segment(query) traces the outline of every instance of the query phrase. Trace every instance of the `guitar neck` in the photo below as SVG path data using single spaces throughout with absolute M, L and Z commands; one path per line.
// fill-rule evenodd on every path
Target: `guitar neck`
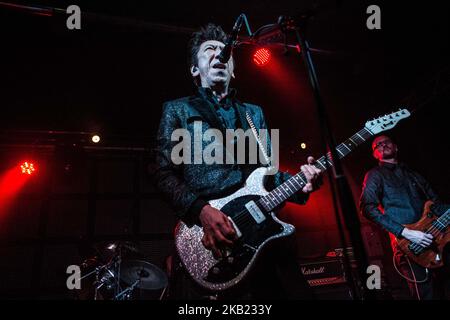
M 307 184 L 307 180 L 303 172 L 300 171 L 289 179 L 266 195 L 260 198 L 258 202 L 265 210 L 270 211 L 272 210 L 284 202 L 293 195 L 300 190 Z M 356 133 L 348 139 L 335 148 L 340 159 L 344 158 L 360 145 L 374 135 L 371 132 L 365 128 Z M 320 170 L 325 171 L 329 168 L 333 167 L 331 152 L 329 152 L 317 160 L 313 165 Z
M 435 223 L 436 223 L 436 227 L 442 231 L 442 230 L 446 229 L 446 228 L 450 223 L 450 209 L 449 209 L 437 219 Z

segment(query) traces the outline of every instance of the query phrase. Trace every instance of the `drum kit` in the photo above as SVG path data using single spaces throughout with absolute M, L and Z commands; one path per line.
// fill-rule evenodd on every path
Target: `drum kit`
M 87 259 L 82 263 L 81 289 L 78 293 L 78 298 L 82 300 L 128 300 L 157 299 L 162 300 L 166 291 L 168 284 L 168 278 L 165 272 L 153 264 L 146 261 L 139 253 L 136 246 L 130 242 L 109 242 L 93 246 L 94 252 L 94 256 Z

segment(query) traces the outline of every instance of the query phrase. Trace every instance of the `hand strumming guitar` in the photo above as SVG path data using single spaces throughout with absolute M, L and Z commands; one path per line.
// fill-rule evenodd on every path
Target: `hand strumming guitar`
M 205 248 L 212 251 L 215 258 L 217 259 L 222 257 L 221 249 L 227 246 L 231 246 L 236 238 L 236 233 L 232 224 L 227 215 L 215 208 L 209 205 L 205 205 L 201 211 L 199 218 L 203 228 L 204 234 L 202 239 L 202 243 Z
M 202 225 L 204 234 L 202 239 L 202 243 L 206 249 L 211 250 L 216 259 L 222 257 L 222 251 L 225 247 L 229 247 L 233 245 L 233 241 L 236 240 L 236 233 L 232 223 L 224 213 L 217 209 L 209 205 L 205 205 L 200 213 L 199 219 Z M 312 165 L 315 161 L 313 157 L 307 157 L 308 164 L 301 167 L 301 169 L 307 179 L 307 183 L 302 190 L 305 193 L 309 193 L 316 190 L 321 183 L 320 179 L 321 170 Z
M 405 227 L 402 232 L 401 235 L 412 242 L 420 245 L 424 247 L 427 247 L 431 245 L 433 240 L 433 235 L 416 230 L 411 230 Z

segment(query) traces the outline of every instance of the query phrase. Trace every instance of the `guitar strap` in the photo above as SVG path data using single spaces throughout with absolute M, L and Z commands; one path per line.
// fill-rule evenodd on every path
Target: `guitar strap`
M 266 163 L 269 165 L 267 166 L 271 166 L 271 162 L 266 151 L 266 149 L 261 140 L 257 132 L 257 130 L 248 112 L 246 112 L 246 118 L 249 125 L 261 151 Z

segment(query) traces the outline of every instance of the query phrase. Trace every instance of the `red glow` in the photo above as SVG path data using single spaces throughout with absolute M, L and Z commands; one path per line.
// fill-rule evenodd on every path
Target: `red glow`
M 273 54 L 268 64 L 261 68 L 262 70 L 261 77 L 264 77 L 264 80 L 268 82 L 277 94 L 279 104 L 284 106 L 283 112 L 290 112 L 286 115 L 289 119 L 293 117 L 303 117 L 305 111 L 303 107 L 314 103 L 309 87 L 303 78 L 301 66 L 299 68 L 299 61 L 295 62 L 290 58 Z M 307 125 L 316 125 L 312 123 Z
M 257 66 L 263 66 L 267 64 L 270 60 L 271 55 L 269 50 L 268 50 L 264 48 L 260 48 L 254 53 L 253 58 L 253 60 Z
M 34 163 L 26 161 L 22 163 L 20 167 L 21 171 L 22 174 L 26 174 L 29 175 L 33 174 L 36 170 Z
M 9 212 L 11 204 L 25 184 L 30 177 L 28 174 L 24 174 L 14 166 L 14 167 L 5 172 L 0 178 L 0 219 L 5 217 L 5 215 Z

